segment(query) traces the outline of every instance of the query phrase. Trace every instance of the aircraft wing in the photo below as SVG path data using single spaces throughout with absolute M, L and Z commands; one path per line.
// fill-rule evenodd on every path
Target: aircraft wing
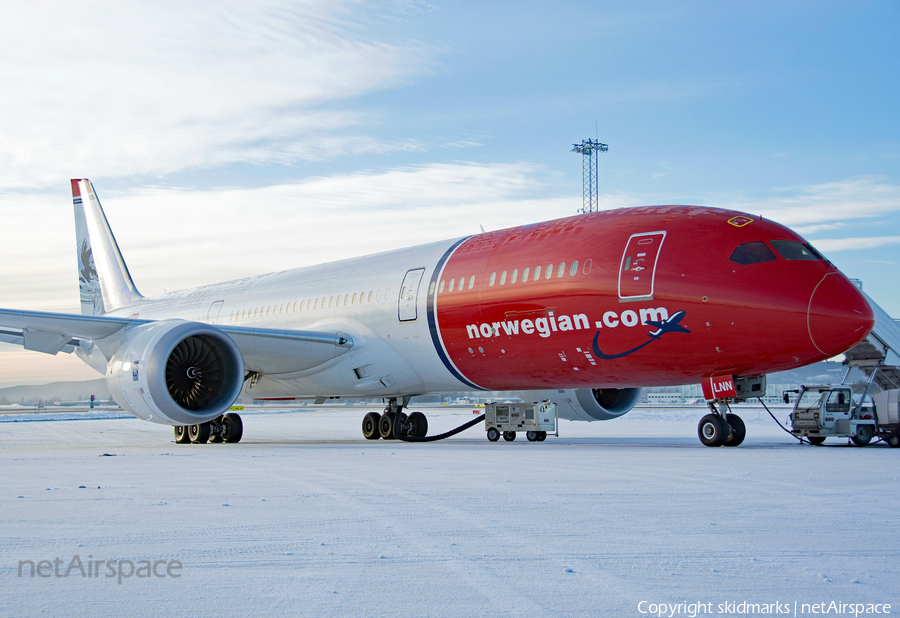
M 215 327 L 229 335 L 241 351 L 247 369 L 266 374 L 281 374 L 309 370 L 349 350 L 353 345 L 352 339 L 344 333 L 332 331 L 327 332 L 271 329 L 225 326 Z M 26 349 L 52 354 L 62 351 L 71 353 L 78 346 L 125 334 L 125 330 L 153 322 L 149 320 L 114 317 L 0 309 L 0 341 L 21 345 Z

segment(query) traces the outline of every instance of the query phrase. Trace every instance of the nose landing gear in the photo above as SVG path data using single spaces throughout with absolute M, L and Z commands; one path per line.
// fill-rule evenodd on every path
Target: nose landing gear
M 710 447 L 727 446 L 737 446 L 742 443 L 746 435 L 746 428 L 742 419 L 738 415 L 728 412 L 724 414 L 714 402 L 708 402 L 711 413 L 702 417 L 698 425 L 698 436 L 703 444 Z

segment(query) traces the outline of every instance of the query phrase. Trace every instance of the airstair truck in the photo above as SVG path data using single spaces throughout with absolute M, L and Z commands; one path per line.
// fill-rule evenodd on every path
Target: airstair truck
M 861 393 L 854 393 L 851 385 L 841 384 L 839 385 L 823 385 L 801 386 L 798 397 L 791 415 L 792 433 L 798 437 L 806 437 L 812 444 L 821 445 L 829 437 L 849 437 L 854 444 L 861 446 L 868 444 L 876 434 L 877 428 L 871 398 L 866 394 L 867 388 Z

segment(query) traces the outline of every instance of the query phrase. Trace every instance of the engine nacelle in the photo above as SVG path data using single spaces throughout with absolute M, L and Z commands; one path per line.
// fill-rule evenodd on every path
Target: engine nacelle
M 180 320 L 165 320 L 135 327 L 128 332 L 128 340 L 116 353 L 107 366 L 106 380 L 112 397 L 119 405 L 142 420 L 172 425 L 188 425 L 206 422 L 224 413 L 240 394 L 244 379 L 243 357 L 233 340 L 214 326 Z
M 603 389 L 579 389 L 527 391 L 518 394 L 525 401 L 538 401 L 547 400 L 556 404 L 558 417 L 570 420 L 587 421 L 611 420 L 622 416 L 631 410 L 637 402 L 642 392 L 641 388 L 627 388 L 621 389 L 605 388 Z

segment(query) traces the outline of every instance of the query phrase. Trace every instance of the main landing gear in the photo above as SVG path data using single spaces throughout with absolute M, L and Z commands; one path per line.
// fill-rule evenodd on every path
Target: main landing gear
M 175 443 L 182 444 L 191 443 L 195 444 L 216 443 L 236 443 L 241 440 L 243 431 L 242 421 L 239 415 L 235 413 L 228 413 L 208 422 L 194 425 L 174 426 Z
M 406 396 L 399 403 L 396 397 L 390 398 L 383 414 L 372 412 L 365 415 L 362 422 L 362 432 L 365 439 L 376 440 L 380 438 L 388 440 L 396 439 L 397 435 L 404 437 L 423 437 L 427 435 L 428 425 L 426 416 L 420 412 L 413 412 L 408 415 L 402 411 L 409 403 L 410 397 Z
M 698 436 L 703 444 L 710 447 L 727 446 L 737 446 L 742 443 L 746 435 L 746 428 L 742 419 L 738 416 L 729 412 L 725 413 L 714 402 L 708 402 L 711 413 L 704 416 L 698 424 Z M 727 411 L 727 403 L 724 407 Z

